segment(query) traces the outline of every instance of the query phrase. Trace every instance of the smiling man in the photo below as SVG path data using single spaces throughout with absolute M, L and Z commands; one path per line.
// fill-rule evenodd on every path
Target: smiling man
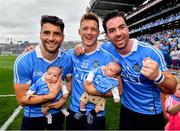
M 89 103 L 86 106 L 86 110 L 87 112 L 79 119 L 77 119 L 76 114 L 80 109 L 80 98 L 84 91 L 84 87 L 83 84 L 89 73 L 89 72 L 98 67 L 105 65 L 110 62 L 114 60 L 111 54 L 106 51 L 99 46 L 97 40 L 97 39 L 99 35 L 99 21 L 97 15 L 96 15 L 92 13 L 87 13 L 82 16 L 80 23 L 79 35 L 81 36 L 82 41 L 82 45 L 84 48 L 85 54 L 79 57 L 74 54 L 74 49 L 71 49 L 67 52 L 71 55 L 73 62 L 73 68 L 72 91 L 69 108 L 69 112 L 70 114 L 67 118 L 66 125 L 66 129 L 69 130 L 105 130 L 105 111 L 97 112 L 99 113 L 93 112 L 93 109 L 95 109 L 95 104 Z M 92 118 L 93 119 L 93 123 L 89 124 L 87 120 Z M 98 92 L 95 94 L 90 94 L 93 95 L 97 95 L 104 96 Z M 111 92 L 107 95 L 112 96 Z
M 35 83 L 39 79 L 41 78 L 44 73 L 45 73 L 49 66 L 57 66 L 63 68 L 63 73 L 62 78 L 64 79 L 68 73 L 71 69 L 72 65 L 71 57 L 61 50 L 59 49 L 64 39 L 64 24 L 62 20 L 55 16 L 43 15 L 41 21 L 41 29 L 40 33 L 41 45 L 36 46 L 35 50 L 25 54 L 20 55 L 16 60 L 14 66 L 14 87 L 16 95 L 17 100 L 20 105 L 24 106 L 24 115 L 23 120 L 21 126 L 21 130 L 42 130 L 46 129 L 51 130 L 59 130 L 63 129 L 64 117 L 60 110 L 60 109 L 65 103 L 67 99 L 62 98 L 53 105 L 57 106 L 52 107 L 51 111 L 52 117 L 52 124 L 47 124 L 47 120 L 45 116 L 41 113 L 41 104 L 50 100 L 54 99 L 57 95 L 59 91 L 59 88 L 53 88 L 49 87 L 50 94 L 44 95 L 36 95 L 27 100 L 26 93 L 31 85 Z

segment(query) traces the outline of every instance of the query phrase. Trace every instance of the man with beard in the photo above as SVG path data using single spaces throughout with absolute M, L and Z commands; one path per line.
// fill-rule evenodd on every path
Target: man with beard
M 14 66 L 14 88 L 16 95 L 17 100 L 20 105 L 24 107 L 24 115 L 23 120 L 21 126 L 21 130 L 42 130 L 46 129 L 51 130 L 59 130 L 63 129 L 64 117 L 60 110 L 67 100 L 67 98 L 60 97 L 62 98 L 60 100 L 49 105 L 51 109 L 52 119 L 52 124 L 47 124 L 47 120 L 45 116 L 41 113 L 41 104 L 42 104 L 55 98 L 59 92 L 60 88 L 57 87 L 62 86 L 62 83 L 57 83 L 56 88 L 50 86 L 49 89 L 50 93 L 45 95 L 35 95 L 27 100 L 26 93 L 31 85 L 35 83 L 39 79 L 40 79 L 47 70 L 49 66 L 57 66 L 63 68 L 62 80 L 64 79 L 71 70 L 72 66 L 72 61 L 70 56 L 61 50 L 59 49 L 64 39 L 64 24 L 62 20 L 55 16 L 44 15 L 41 19 L 41 30 L 40 34 L 41 44 L 37 46 L 34 51 L 20 55 L 16 60 Z M 70 88 L 68 79 L 66 79 L 68 89 L 71 90 Z

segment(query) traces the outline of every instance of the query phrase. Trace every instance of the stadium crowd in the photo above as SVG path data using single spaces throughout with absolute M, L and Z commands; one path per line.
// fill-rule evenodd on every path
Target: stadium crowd
M 133 33 L 149 29 L 153 28 L 157 26 L 163 25 L 168 23 L 176 21 L 180 19 L 180 11 L 179 13 L 173 14 L 170 15 L 164 18 L 157 19 L 156 21 L 153 21 L 139 27 L 134 29 L 132 29 L 130 33 Z
M 165 30 L 157 32 L 153 34 L 148 34 L 142 35 L 137 37 L 138 40 L 143 41 L 155 46 L 160 49 L 165 57 L 165 59 L 169 68 L 178 69 L 180 69 L 180 29 L 168 29 L 170 30 Z

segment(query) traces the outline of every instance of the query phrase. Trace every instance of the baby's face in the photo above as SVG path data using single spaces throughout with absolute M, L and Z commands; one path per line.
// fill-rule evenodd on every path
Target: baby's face
M 180 83 L 176 86 L 176 90 L 175 95 L 180 98 Z
M 50 83 L 56 83 L 60 77 L 60 69 L 52 67 L 50 67 L 47 72 L 45 76 L 45 79 Z
M 103 71 L 106 76 L 111 77 L 115 77 L 117 74 L 117 65 L 114 64 L 114 63 L 111 63 L 107 64 L 105 67 L 104 65 Z

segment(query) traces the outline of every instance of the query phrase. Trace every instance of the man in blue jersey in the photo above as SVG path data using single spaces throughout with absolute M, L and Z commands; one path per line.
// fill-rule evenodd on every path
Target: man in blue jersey
M 30 86 L 36 82 L 37 80 L 41 78 L 43 74 L 47 71 L 48 67 L 53 65 L 54 66 L 62 67 L 63 69 L 62 79 L 66 79 L 65 78 L 71 70 L 72 66 L 72 61 L 70 56 L 61 50 L 59 49 L 64 39 L 64 24 L 62 20 L 55 16 L 44 15 L 41 19 L 41 30 L 40 34 L 41 44 L 36 46 L 35 50 L 25 54 L 20 55 L 16 60 L 14 66 L 14 87 L 16 95 L 17 100 L 20 105 L 24 106 L 24 115 L 23 120 L 21 126 L 21 130 L 42 130 L 46 129 L 51 130 L 58 130 L 63 129 L 64 117 L 60 110 L 67 100 L 67 97 L 66 99 L 62 97 L 60 100 L 49 105 L 48 107 L 51 108 L 52 119 L 52 123 L 48 124 L 45 116 L 41 112 L 41 106 L 42 104 L 51 100 L 55 98 L 59 92 L 60 88 L 56 88 L 49 86 L 49 94 L 43 95 L 35 95 L 27 100 L 26 93 Z M 67 78 L 67 86 L 70 92 L 71 87 L 70 83 Z
M 163 56 L 159 50 L 145 43 L 139 41 L 135 39 L 129 39 L 129 31 L 126 22 L 126 20 L 123 13 L 117 11 L 113 11 L 106 15 L 103 20 L 103 27 L 105 32 L 111 43 L 107 43 L 102 46 L 114 55 L 118 59 L 122 66 L 122 78 L 123 90 L 121 102 L 121 110 L 120 125 L 120 129 L 144 129 L 148 130 L 155 129 L 164 129 L 164 119 L 162 111 L 162 106 L 161 102 L 160 91 L 164 93 L 174 93 L 176 85 L 176 80 L 168 70 Z
M 94 109 L 95 109 L 95 104 L 89 103 L 86 106 L 86 114 L 82 117 L 79 120 L 75 118 L 75 114 L 80 111 L 80 98 L 84 91 L 84 89 L 83 84 L 89 72 L 100 66 L 106 65 L 108 63 L 112 61 L 114 61 L 111 54 L 106 51 L 99 46 L 98 45 L 97 39 L 99 34 L 99 22 L 98 18 L 95 14 L 91 13 L 86 13 L 88 14 L 83 15 L 81 19 L 80 24 L 79 34 L 81 37 L 83 45 L 85 49 L 85 54 L 79 57 L 74 54 L 74 49 L 69 50 L 67 53 L 71 55 L 73 62 L 73 68 L 72 91 L 69 108 L 69 110 L 68 110 L 70 114 L 67 118 L 66 125 L 66 129 L 71 130 L 105 130 L 105 113 L 106 112 L 102 111 L 98 113 L 94 112 L 89 112 Z M 87 119 L 90 115 L 94 117 L 93 122 L 92 124 L 88 124 Z M 111 91 L 103 96 L 112 96 L 112 95 Z M 98 95 L 102 96 L 100 93 L 96 92 L 96 94 L 90 94 L 93 95 Z
M 168 70 L 163 56 L 159 50 L 145 43 L 139 41 L 135 39 L 129 39 L 129 30 L 126 23 L 126 20 L 123 13 L 116 11 L 112 11 L 105 16 L 103 20 L 103 27 L 107 37 L 110 41 L 103 44 L 101 48 L 105 49 L 113 55 L 122 66 L 122 75 L 121 73 L 122 78 L 123 92 L 121 98 L 120 127 L 123 130 L 128 129 L 132 129 L 136 130 L 141 129 L 148 130 L 155 129 L 159 129 L 164 130 L 164 119 L 162 111 L 160 92 L 161 91 L 164 93 L 174 93 L 176 85 L 176 80 Z M 96 92 L 94 87 L 90 86 L 85 88 L 85 90 L 91 92 L 91 91 Z M 75 52 L 78 54 L 83 54 L 83 50 Z

